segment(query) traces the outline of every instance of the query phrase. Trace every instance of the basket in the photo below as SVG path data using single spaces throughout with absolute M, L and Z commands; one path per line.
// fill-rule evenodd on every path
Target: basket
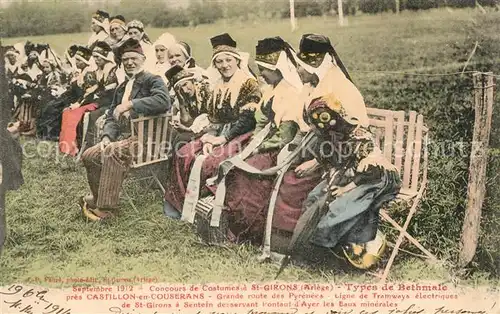
M 195 210 L 196 211 L 195 215 L 194 224 L 197 234 L 202 240 L 208 244 L 213 245 L 221 245 L 229 241 L 227 236 L 229 223 L 228 218 L 228 211 L 223 210 L 221 214 L 219 226 L 215 227 L 210 226 L 211 216 L 212 216 L 213 204 L 215 198 L 214 196 L 210 196 L 199 200 L 197 203 Z

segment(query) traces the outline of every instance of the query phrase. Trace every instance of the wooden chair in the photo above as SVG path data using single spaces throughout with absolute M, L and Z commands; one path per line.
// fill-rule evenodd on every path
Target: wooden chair
M 395 111 L 372 108 L 367 108 L 370 121 L 370 126 L 375 135 L 376 140 L 385 157 L 394 164 L 400 173 L 402 180 L 402 187 L 395 202 L 405 202 L 410 209 L 402 226 L 392 219 L 386 208 L 381 210 L 381 217 L 392 225 L 399 233 L 392 252 L 380 278 L 383 283 L 386 279 L 393 263 L 405 238 L 422 251 L 431 261 L 437 261 L 436 257 L 427 250 L 414 238 L 407 231 L 408 226 L 420 203 L 427 184 L 428 152 L 427 148 L 428 140 L 428 128 L 424 125 L 423 116 L 413 111 L 409 111 L 407 120 L 405 111 Z
M 172 134 L 169 124 L 172 117 L 171 113 L 166 113 L 154 116 L 141 116 L 131 120 L 131 137 L 137 137 L 139 145 L 132 153 L 133 157 L 132 161 L 131 170 L 140 169 L 144 167 L 149 166 L 168 160 L 170 157 L 170 146 Z M 157 175 L 154 170 L 150 166 L 149 173 L 152 175 L 141 179 L 153 179 L 164 194 L 165 190 Z M 130 203 L 135 210 L 137 210 L 131 199 L 124 189 Z

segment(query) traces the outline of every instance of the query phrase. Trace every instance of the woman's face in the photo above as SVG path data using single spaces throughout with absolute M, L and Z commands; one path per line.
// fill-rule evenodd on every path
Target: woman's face
M 75 59 L 75 64 L 77 68 L 81 70 L 85 68 L 86 66 L 87 68 L 87 64 L 84 62 L 78 59 Z
M 13 65 L 17 62 L 17 58 L 16 55 L 12 54 L 8 54 L 7 57 L 8 60 L 11 65 Z
M 48 74 L 52 72 L 52 69 L 49 63 L 45 62 L 42 65 L 42 70 L 44 74 Z
M 143 33 L 139 30 L 135 28 L 132 28 L 128 30 L 128 35 L 129 37 L 139 41 L 142 39 L 142 35 Z
M 110 33 L 111 37 L 117 41 L 120 41 L 125 35 L 125 30 L 118 24 L 112 24 L 110 27 Z
M 157 61 L 160 63 L 164 63 L 167 59 L 167 49 L 165 46 L 161 45 L 157 45 L 156 47 L 155 45 L 155 50 Z
M 299 64 L 297 64 L 297 71 L 301 80 L 304 84 L 311 83 L 315 81 L 315 75 L 311 73 L 310 73 L 303 67 Z
M 184 97 L 192 98 L 194 96 L 195 92 L 195 86 L 192 80 L 188 80 L 179 84 L 179 88 Z
M 215 58 L 214 63 L 215 67 L 224 78 L 231 78 L 234 74 L 238 68 L 238 63 L 236 58 L 231 55 L 225 53 L 221 53 Z
M 275 85 L 281 81 L 282 77 L 281 72 L 280 74 L 279 70 L 274 70 L 274 71 L 261 66 L 258 66 L 261 75 L 267 84 L 271 85 Z
M 187 60 L 187 58 L 183 52 L 182 52 L 181 48 L 176 45 L 169 48 L 168 53 L 168 60 L 172 67 L 173 66 L 178 65 L 182 67 L 184 66 Z
M 92 32 L 97 33 L 101 30 L 101 26 L 100 26 L 97 24 L 96 23 L 93 19 L 91 23 L 91 28 Z
M 102 69 L 106 63 L 106 60 L 98 55 L 93 55 L 93 57 L 97 66 Z

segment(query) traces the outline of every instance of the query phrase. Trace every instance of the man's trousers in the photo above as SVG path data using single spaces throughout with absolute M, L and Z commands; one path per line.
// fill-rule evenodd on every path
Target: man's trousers
M 122 184 L 130 168 L 132 160 L 132 152 L 137 150 L 137 139 L 129 138 L 116 142 L 112 142 L 102 150 L 101 143 L 88 148 L 82 155 L 82 160 L 87 172 L 87 176 L 90 188 L 95 204 L 99 208 L 117 208 L 119 204 L 119 197 Z

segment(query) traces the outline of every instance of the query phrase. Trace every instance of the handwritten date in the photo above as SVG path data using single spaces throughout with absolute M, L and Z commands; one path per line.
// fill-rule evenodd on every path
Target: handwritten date
M 27 289 L 21 285 L 12 285 L 5 291 L 0 291 L 0 295 L 3 295 L 5 300 L 3 301 L 7 306 L 7 308 L 16 310 L 20 313 L 32 314 L 36 313 L 47 314 L 71 314 L 71 309 L 65 308 L 50 302 L 45 297 L 47 296 L 48 290 Z M 6 297 L 13 297 L 10 300 Z

